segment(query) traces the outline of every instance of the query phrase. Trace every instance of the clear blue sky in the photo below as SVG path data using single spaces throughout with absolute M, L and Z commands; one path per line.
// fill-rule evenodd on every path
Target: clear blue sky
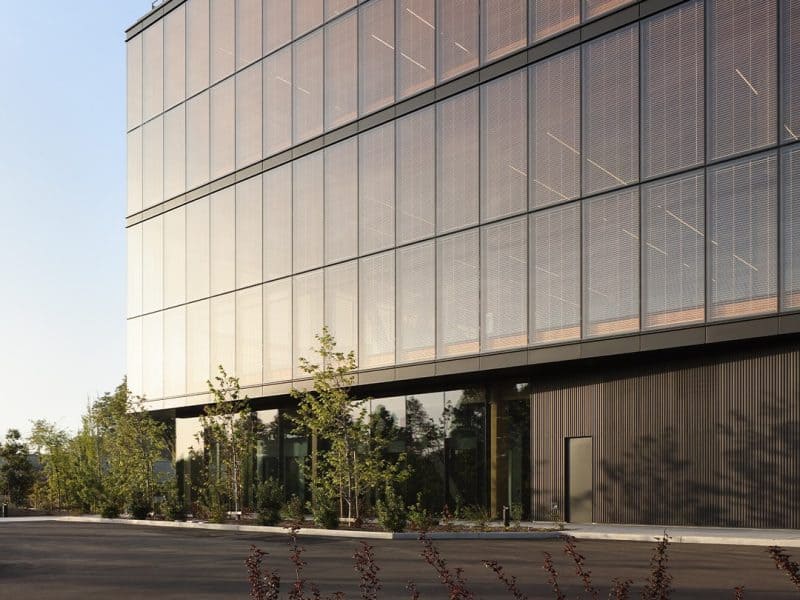
M 88 398 L 114 388 L 125 374 L 125 249 L 124 226 L 125 154 L 125 63 L 124 30 L 150 9 L 150 0 L 45 0 L 34 2 L 3 2 L 0 24 L 0 286 L 0 437 L 12 426 L 28 431 L 31 419 L 46 418 L 68 428 L 77 428 Z

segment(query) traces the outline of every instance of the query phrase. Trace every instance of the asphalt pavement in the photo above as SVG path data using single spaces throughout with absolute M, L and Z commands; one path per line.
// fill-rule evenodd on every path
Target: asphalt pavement
M 282 579 L 283 598 L 295 574 L 288 558 L 287 536 L 276 534 L 143 527 L 128 525 L 55 522 L 9 522 L 0 527 L 0 599 L 140 599 L 144 598 L 193 599 L 248 598 L 249 589 L 244 561 L 252 544 L 268 552 L 267 567 L 277 569 Z M 798 594 L 786 576 L 776 570 L 764 547 L 684 544 L 671 544 L 669 554 L 675 592 L 671 598 L 734 598 L 734 586 L 745 586 L 744 598 L 798 598 Z M 478 598 L 512 598 L 481 560 L 498 560 L 518 581 L 528 598 L 554 598 L 542 566 L 543 552 L 552 553 L 562 589 L 570 599 L 581 593 L 581 585 L 574 573 L 574 564 L 562 553 L 563 542 L 556 540 L 442 540 L 435 543 L 450 567 L 463 567 L 468 586 Z M 409 580 L 415 581 L 423 599 L 448 598 L 432 568 L 420 557 L 421 543 L 413 540 L 372 540 L 383 586 L 380 598 L 411 598 L 406 586 Z M 611 580 L 616 577 L 635 580 L 630 598 L 637 598 L 647 575 L 653 543 L 624 541 L 579 540 L 578 549 L 585 557 L 601 599 L 607 597 Z M 324 596 L 340 590 L 351 600 L 360 598 L 352 557 L 359 544 L 358 540 L 302 538 L 307 579 L 318 583 Z M 790 552 L 797 561 L 800 550 Z

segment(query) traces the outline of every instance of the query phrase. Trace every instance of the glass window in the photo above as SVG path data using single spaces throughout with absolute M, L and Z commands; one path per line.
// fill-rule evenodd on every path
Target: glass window
M 530 202 L 531 208 L 538 208 L 576 198 L 580 195 L 580 51 L 576 48 L 535 64 L 530 68 L 531 104 L 531 179 Z
M 236 287 L 241 288 L 262 282 L 262 258 L 263 254 L 262 243 L 263 236 L 262 229 L 262 176 L 256 176 L 235 185 L 236 203 Z
M 146 313 L 162 309 L 163 303 L 163 227 L 162 217 L 156 217 L 143 222 L 142 245 L 143 252 L 142 257 L 143 280 L 142 289 L 142 311 Z
M 236 0 L 236 64 L 237 70 L 248 65 L 262 57 L 262 0 Z
M 164 114 L 164 197 L 168 199 L 183 193 L 186 189 L 186 115 L 185 104 L 182 104 Z
M 160 19 L 143 31 L 143 119 L 146 121 L 162 112 L 164 107 L 164 21 Z
M 234 187 L 229 187 L 210 196 L 210 291 L 212 296 L 235 289 L 236 262 L 235 258 L 236 248 L 235 239 L 236 227 L 236 217 L 235 191 Z
M 164 19 L 165 26 L 164 55 L 165 108 L 169 108 L 185 100 L 186 92 L 186 3 L 166 15 Z
M 436 304 L 435 291 L 435 242 L 430 241 L 402 248 L 397 250 L 397 362 L 402 363 L 435 359 L 435 308 Z
M 437 22 L 439 28 L 437 78 L 439 82 L 447 80 L 477 67 L 479 62 L 478 47 L 479 43 L 478 26 L 479 7 L 478 0 L 438 0 L 438 17 Z
M 527 0 L 481 0 L 481 31 L 482 63 L 490 62 L 526 47 L 527 43 Z
M 536 213 L 531 216 L 531 258 L 530 281 L 531 309 L 531 343 L 549 343 L 577 339 L 581 337 L 581 257 L 580 204 L 576 202 Z
M 359 296 L 360 316 L 359 333 L 360 337 L 359 350 L 359 363 L 362 368 L 366 368 L 390 365 L 394 363 L 395 330 L 395 277 L 394 250 L 359 260 Z
M 263 213 L 264 222 L 263 226 L 264 236 L 263 246 L 264 254 L 263 261 L 264 279 L 269 280 L 290 274 L 292 269 L 292 164 L 288 164 L 263 174 L 263 196 L 264 200 Z
M 354 0 L 324 0 L 324 17 L 326 21 L 330 20 L 356 5 L 358 1 Z
M 211 111 L 210 148 L 210 179 L 215 179 L 231 172 L 235 169 L 236 131 L 235 106 L 235 80 L 231 78 L 211 88 L 210 107 Z
M 268 156 L 289 147 L 292 142 L 292 63 L 291 46 L 266 58 L 263 63 L 264 67 L 263 83 L 264 116 L 263 155 Z
M 168 307 L 185 303 L 186 297 L 186 207 L 182 206 L 163 215 L 164 273 L 164 306 Z
M 142 317 L 134 319 L 127 320 L 127 351 L 126 355 L 127 359 L 127 373 L 126 375 L 128 388 L 132 394 L 139 396 L 143 395 L 142 382 L 142 321 Z
M 472 90 L 436 105 L 437 115 L 437 232 L 440 233 L 477 223 L 479 208 L 478 187 L 479 167 L 479 90 Z
M 601 15 L 631 3 L 635 0 L 583 0 L 584 6 L 584 21 Z
M 357 57 L 358 44 L 357 31 L 358 20 L 357 13 L 352 13 L 327 25 L 325 31 L 325 129 L 330 130 L 357 119 L 358 66 Z
M 486 221 L 526 211 L 528 203 L 527 198 L 527 139 L 527 79 L 525 70 L 520 70 L 510 75 L 497 79 L 481 87 L 481 131 L 482 135 L 481 166 L 481 220 Z
M 642 176 L 647 177 L 674 172 L 702 163 L 704 155 L 704 118 L 703 114 L 704 42 L 703 3 L 696 1 L 685 4 L 644 21 L 642 25 Z
M 580 18 L 579 0 L 533 0 L 529 16 L 531 32 L 530 36 L 533 42 L 542 40 L 578 25 Z
M 295 161 L 293 167 L 293 272 L 299 272 L 320 266 L 323 262 L 323 193 L 324 189 L 323 152 L 319 151 Z
M 211 379 L 219 375 L 218 367 L 222 366 L 229 374 L 237 373 L 237 366 L 235 361 L 236 347 L 235 341 L 236 329 L 235 325 L 236 315 L 236 305 L 234 293 L 210 298 L 210 335 L 209 370 Z
M 325 188 L 324 192 L 325 212 L 325 233 L 324 237 L 325 249 L 325 262 L 328 264 L 357 256 L 358 216 L 358 147 L 357 138 L 353 137 L 343 142 L 325 148 Z
M 127 229 L 127 314 L 130 317 L 142 314 L 142 286 L 143 282 L 142 265 L 143 254 L 142 245 L 142 225 L 136 225 Z
M 209 0 L 190 0 L 187 4 L 187 80 L 186 84 L 188 97 L 192 96 L 209 86 L 210 66 L 209 60 L 210 56 Z
M 437 239 L 437 357 L 441 358 L 460 355 L 477 353 L 479 348 L 479 305 L 480 289 L 479 266 L 479 234 L 477 228 L 446 237 Z
M 210 224 L 209 197 L 205 197 L 186 205 L 186 276 L 187 300 L 192 301 L 209 296 L 210 259 L 210 241 L 209 230 Z
M 235 354 L 236 374 L 242 386 L 255 385 L 262 382 L 262 364 L 263 352 L 262 345 L 263 331 L 262 320 L 263 316 L 262 297 L 262 286 L 257 286 L 236 292 L 236 312 L 235 316 L 236 338 L 236 350 Z
M 292 281 L 290 277 L 282 280 L 269 283 L 262 287 L 264 296 L 263 309 L 264 342 L 263 377 L 266 382 L 289 380 L 292 376 Z
M 168 397 L 180 396 L 186 394 L 186 306 L 179 306 L 164 312 L 163 320 L 164 332 L 163 369 L 164 385 L 163 396 Z
M 263 104 L 262 95 L 262 64 L 256 64 L 236 74 L 236 135 L 235 139 L 236 147 L 236 167 L 241 168 L 260 160 L 262 156 L 262 108 Z
M 396 125 L 397 160 L 396 164 L 397 240 L 401 244 L 432 236 L 435 229 L 435 130 L 435 107 L 430 107 L 397 120 Z
M 781 66 L 782 116 L 781 138 L 786 141 L 797 141 L 800 137 L 800 3 L 793 1 L 783 1 L 781 5 Z
M 584 337 L 593 337 L 639 330 L 639 190 L 634 188 L 601 196 L 583 201 L 583 285 Z
M 708 279 L 709 283 L 708 318 L 714 320 L 776 311 L 777 246 L 776 242 L 777 158 L 773 153 L 736 161 L 711 168 L 707 171 L 708 201 Z
M 323 0 L 294 0 L 294 16 L 293 33 L 294 39 L 298 37 L 322 24 L 323 20 Z
M 781 259 L 783 293 L 781 306 L 783 310 L 800 308 L 800 148 L 794 146 L 785 150 L 781 159 L 782 183 L 781 199 L 782 247 Z
M 483 392 L 477 388 L 445 392 L 445 408 L 443 416 L 445 426 L 447 459 L 447 502 L 454 506 L 486 506 L 487 494 L 487 451 L 486 447 L 487 431 L 487 408 Z
M 142 123 L 142 119 L 142 43 L 143 35 L 138 35 L 127 42 L 126 48 L 127 56 L 127 129 L 130 130 Z
M 704 208 L 704 182 L 702 173 L 694 173 L 659 181 L 642 187 L 642 239 L 643 328 L 659 327 L 700 321 L 704 321 L 704 279 L 705 275 L 704 254 L 705 237 Z
M 205 91 L 186 102 L 186 183 L 187 189 L 192 189 L 208 181 L 209 177 L 209 146 L 210 142 L 209 99 L 209 93 Z
M 268 54 L 292 40 L 292 0 L 264 0 L 263 11 L 263 18 L 264 22 L 263 29 L 264 38 L 263 43 L 263 48 L 264 54 Z
M 584 155 L 582 184 L 584 194 L 597 192 L 635 182 L 638 178 L 639 108 L 638 97 L 639 75 L 638 26 L 631 26 L 583 45 L 583 151 Z
M 163 397 L 163 313 L 159 312 L 142 317 L 142 388 L 143 396 L 152 399 Z
M 528 310 L 527 287 L 527 262 L 528 246 L 527 231 L 528 227 L 526 216 L 483 227 L 481 233 L 481 299 L 482 303 L 481 318 L 481 351 L 492 351 L 527 346 L 527 316 Z
M 395 77 L 394 0 L 374 0 L 359 9 L 360 48 L 359 53 L 359 114 L 367 114 L 392 103 L 394 99 L 394 83 Z
M 774 143 L 776 139 L 776 0 L 742 0 L 736 2 L 709 0 L 708 38 L 709 48 L 708 101 L 708 121 L 709 159 L 719 159 Z
M 234 72 L 235 62 L 235 0 L 210 0 L 211 4 L 211 84 L 216 83 Z
M 415 502 L 419 493 L 423 504 L 428 510 L 435 511 L 441 510 L 445 497 L 444 433 L 443 429 L 444 415 L 444 400 L 442 392 L 413 395 L 406 398 L 406 421 L 408 445 L 407 450 L 407 459 L 414 473 L 407 483 L 408 500 Z
M 318 270 L 313 272 L 293 277 L 293 377 L 304 377 L 308 376 L 300 369 L 299 358 L 305 358 L 313 363 L 319 359 L 315 349 L 319 346 L 315 336 L 322 333 L 324 315 L 323 310 L 323 270 Z
M 358 349 L 358 268 L 357 261 L 351 261 L 346 263 L 326 268 L 325 273 L 325 324 L 336 341 L 337 350 L 346 354 L 352 350 L 357 355 Z
M 187 393 L 208 392 L 207 382 L 210 375 L 209 365 L 210 361 L 210 324 L 209 299 L 187 305 L 186 330 L 187 364 L 186 368 L 187 374 Z
M 138 212 L 142 210 L 142 166 L 143 155 L 142 146 L 142 128 L 138 128 L 130 132 L 127 137 L 127 214 L 130 215 Z
M 163 117 L 160 116 L 143 125 L 143 207 L 147 208 L 162 203 L 164 194 L 163 185 Z
M 397 98 L 400 99 L 411 96 L 434 85 L 435 81 L 435 41 L 436 36 L 435 19 L 435 0 L 399 0 L 397 7 L 398 48 L 397 63 Z
M 394 243 L 394 165 L 394 123 L 392 122 L 359 135 L 359 250 L 363 254 L 391 247 Z
M 293 142 L 297 143 L 318 135 L 323 132 L 323 31 L 321 30 L 300 40 L 293 45 L 294 55 L 294 87 Z

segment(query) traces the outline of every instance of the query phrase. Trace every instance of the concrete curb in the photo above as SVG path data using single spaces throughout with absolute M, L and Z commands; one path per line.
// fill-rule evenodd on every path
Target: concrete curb
M 93 516 L 80 516 L 46 517 L 23 517 L 0 519 L 0 523 L 23 522 L 63 522 L 104 524 L 109 523 L 127 525 L 240 532 L 287 535 L 289 530 L 283 527 L 269 526 L 207 523 L 202 522 L 164 521 L 125 519 L 120 518 L 110 519 Z M 432 532 L 428 534 L 430 539 L 439 540 L 467 540 L 490 539 L 495 540 L 518 539 L 553 539 L 561 537 L 561 532 L 555 531 L 516 532 L 508 531 L 491 531 L 489 532 Z M 409 532 L 397 533 L 374 531 L 353 531 L 345 529 L 334 530 L 311 528 L 299 528 L 298 536 L 310 537 L 397 540 L 418 540 L 419 533 Z
M 566 535 L 582 540 L 628 541 L 654 543 L 667 533 L 672 543 L 723 545 L 739 545 L 763 547 L 776 545 L 786 548 L 800 548 L 800 531 L 790 530 L 774 530 L 670 527 L 609 525 L 588 525 L 584 526 L 569 526 L 564 530 L 540 531 L 488 531 L 432 532 L 427 535 L 434 540 L 535 540 L 558 539 Z M 0 519 L 0 527 L 3 523 L 26 522 L 39 522 L 110 523 L 123 525 L 253 533 L 286 536 L 289 530 L 283 527 L 195 522 L 139 520 L 129 519 L 105 519 L 98 516 L 45 516 L 41 517 L 16 517 Z M 412 532 L 395 533 L 374 531 L 331 530 L 312 528 L 300 528 L 298 536 L 309 537 L 349 539 L 417 540 L 420 534 Z

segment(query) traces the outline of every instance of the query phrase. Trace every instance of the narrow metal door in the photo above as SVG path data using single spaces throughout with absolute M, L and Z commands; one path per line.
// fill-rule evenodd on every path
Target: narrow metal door
M 593 521 L 593 486 L 592 463 L 592 437 L 580 437 L 576 438 L 566 438 L 566 509 L 565 520 L 574 523 L 588 523 Z

